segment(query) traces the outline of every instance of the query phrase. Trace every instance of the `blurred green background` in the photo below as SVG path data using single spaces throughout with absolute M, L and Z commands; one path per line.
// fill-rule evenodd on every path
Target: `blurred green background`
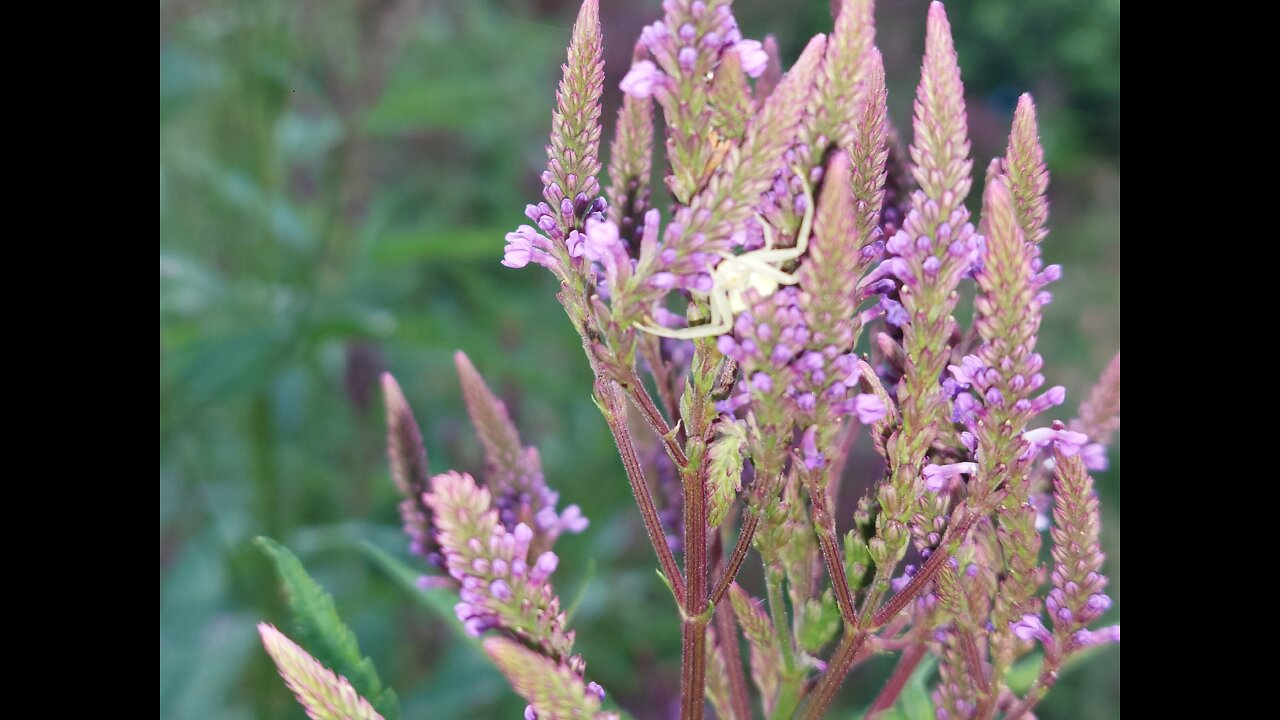
M 289 627 L 270 563 L 250 542 L 267 534 L 291 546 L 333 596 L 386 680 L 401 693 L 406 717 L 518 717 L 524 705 L 477 653 L 360 550 L 364 539 L 404 557 L 385 458 L 378 373 L 389 368 L 401 382 L 423 426 L 432 469 L 480 469 L 480 454 L 460 402 L 451 354 L 462 348 L 508 402 L 525 437 L 541 449 L 549 482 L 593 520 L 587 533 L 561 540 L 557 587 L 568 604 L 580 599 L 573 621 L 591 675 L 638 717 L 665 717 L 678 684 L 677 613 L 652 571 L 654 564 L 604 424 L 589 399 L 590 378 L 579 344 L 556 302 L 549 273 L 499 267 L 504 233 L 521 222 L 523 205 L 536 197 L 555 86 L 576 3 L 562 0 L 161 0 L 160 19 L 160 715 L 173 719 L 303 717 L 258 645 L 253 623 L 263 619 Z M 1120 344 L 1120 0 L 977 0 L 949 6 L 967 88 L 976 169 L 1002 151 L 1017 94 L 1035 92 L 1052 175 L 1048 261 L 1066 265 L 1041 339 L 1050 382 L 1068 385 L 1072 408 Z M 925 0 L 881 2 L 878 39 L 889 71 L 891 114 L 906 131 L 923 40 Z M 1120 654 L 1116 646 L 1065 674 L 1039 714 L 1045 718 L 1119 718 Z M 810 34 L 831 28 L 827 0 L 809 0 L 785 11 L 767 0 L 740 0 L 735 6 L 746 37 L 775 32 L 789 61 Z M 607 67 L 605 123 L 611 125 L 621 77 L 640 27 L 660 15 L 659 2 L 602 1 Z M 1111 471 L 1100 478 L 1114 617 L 1119 618 L 1119 442 Z M 834 717 L 849 717 L 873 694 L 890 663 L 875 661 L 853 674 Z M 843 497 L 856 498 L 866 477 L 849 477 Z

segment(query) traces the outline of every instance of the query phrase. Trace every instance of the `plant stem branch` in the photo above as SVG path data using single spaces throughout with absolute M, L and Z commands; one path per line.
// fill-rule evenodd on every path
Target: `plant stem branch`
M 675 417 L 678 412 L 678 401 L 672 383 L 672 364 L 662 359 L 660 338 L 646 334 L 639 342 L 639 349 L 650 369 L 650 374 L 653 378 L 660 399 L 665 407 L 666 417 Z
M 982 513 L 970 511 L 955 527 L 931 555 L 921 568 L 911 579 L 903 590 L 895 595 L 883 608 L 873 616 L 872 627 L 879 627 L 891 619 L 909 603 L 941 569 L 951 554 L 951 548 L 963 540 L 970 528 L 982 517 Z
M 791 631 L 791 625 L 787 615 L 782 590 L 782 572 L 768 565 L 765 569 L 766 592 L 771 620 L 775 627 L 782 655 L 784 674 L 789 675 L 794 673 L 796 665 L 794 653 L 794 643 Z
M 960 515 L 961 519 L 947 533 L 937 548 L 904 589 L 895 595 L 883 609 L 875 614 L 869 627 L 879 628 L 891 620 L 918 595 L 949 558 L 953 550 L 962 542 L 970 528 L 985 514 L 981 511 L 962 511 L 959 507 L 953 517 Z M 867 624 L 862 630 L 850 634 L 847 627 L 844 638 L 829 662 L 827 670 L 820 679 L 803 711 L 802 718 L 819 718 L 834 697 L 856 658 L 857 651 L 865 640 Z
M 1017 720 L 1030 711 L 1047 693 L 1050 688 L 1056 683 L 1060 661 L 1056 659 L 1052 660 L 1046 657 L 1041 673 L 1021 701 L 1006 713 L 1003 720 Z
M 813 513 L 813 521 L 819 543 L 841 615 L 846 625 L 856 629 L 859 623 L 851 591 L 849 587 L 843 560 L 843 556 L 837 536 L 835 524 L 828 506 L 828 498 L 826 490 L 819 481 L 820 473 L 804 472 L 808 484 Z
M 689 410 L 685 418 L 688 441 L 687 454 L 692 454 L 697 462 L 687 460 L 679 466 L 683 483 L 685 575 L 686 587 L 682 631 L 682 670 L 681 699 L 683 720 L 701 720 L 704 712 L 706 645 L 706 626 L 710 619 L 708 600 L 707 486 L 709 467 L 706 450 L 707 438 L 716 415 L 711 403 L 717 354 L 711 341 L 696 344 L 689 387 L 686 391 Z
M 805 705 L 797 716 L 803 720 L 815 720 L 821 717 L 834 698 L 866 639 L 867 635 L 866 630 L 857 630 L 847 627 L 839 645 L 829 661 L 827 672 L 822 675 L 818 683 L 810 693 Z
M 985 696 L 990 693 L 990 687 L 983 666 L 982 658 L 972 632 L 967 630 L 959 630 L 958 635 L 966 663 L 969 667 L 971 677 L 980 693 Z M 977 713 L 977 717 L 981 717 L 982 713 Z
M 682 666 L 681 689 L 681 720 L 701 720 L 704 714 L 705 696 L 706 621 L 701 618 L 686 618 L 682 624 Z
M 922 642 L 905 649 L 891 675 L 867 711 L 866 720 L 873 720 L 877 713 L 890 709 L 894 704 L 919 663 L 927 655 L 927 648 Z
M 731 691 L 730 700 L 732 711 L 739 720 L 751 720 L 750 699 L 743 667 L 737 629 L 731 604 L 726 604 L 715 609 L 716 636 L 720 646 L 720 651 L 725 665 Z
M 710 597 L 709 602 L 713 605 L 717 605 L 726 593 L 729 587 L 737 576 L 749 549 L 759 522 L 759 512 L 748 506 L 744 512 L 743 519 L 737 542 L 724 568 L 720 579 Z
M 641 412 L 647 423 L 658 437 L 678 468 L 685 468 L 688 464 L 688 460 L 674 433 L 641 380 L 630 368 L 620 382 L 627 395 Z
M 607 423 L 611 430 L 652 546 L 662 569 L 670 582 L 678 603 L 683 603 L 685 595 L 685 583 L 672 552 L 668 544 L 626 421 L 626 406 L 616 382 L 602 378 L 596 381 L 596 390 L 603 403 Z

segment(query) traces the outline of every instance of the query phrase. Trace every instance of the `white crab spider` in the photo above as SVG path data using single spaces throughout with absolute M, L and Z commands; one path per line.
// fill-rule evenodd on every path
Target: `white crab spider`
M 708 323 L 681 329 L 670 329 L 653 324 L 641 325 L 642 330 L 658 336 L 680 339 L 691 339 L 716 336 L 726 333 L 732 328 L 735 316 L 748 308 L 746 291 L 754 289 L 760 298 L 768 297 L 778 290 L 779 286 L 798 284 L 798 278 L 781 270 L 779 266 L 803 256 L 807 249 L 814 211 L 813 195 L 804 173 L 798 168 L 792 168 L 801 179 L 806 205 L 795 247 L 774 249 L 772 233 L 768 224 L 761 216 L 759 220 L 764 233 L 764 248 L 736 255 L 721 250 L 722 260 L 711 273 L 712 287 L 706 294 L 710 310 Z

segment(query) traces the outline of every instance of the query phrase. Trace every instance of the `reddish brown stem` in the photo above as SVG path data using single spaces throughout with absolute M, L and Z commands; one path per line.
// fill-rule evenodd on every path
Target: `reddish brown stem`
M 903 590 L 895 595 L 873 618 L 872 627 L 879 627 L 891 619 L 909 603 L 941 569 L 950 556 L 950 537 L 962 540 L 969 530 L 982 515 L 976 512 L 970 512 L 941 543 L 920 569 L 911 579 Z
M 846 628 L 846 632 L 829 662 L 827 672 L 823 674 L 810 694 L 797 716 L 803 720 L 815 720 L 821 717 L 834 698 L 849 670 L 852 666 L 867 636 L 865 631 Z
M 1033 685 L 1028 691 L 1026 696 L 1005 715 L 1004 720 L 1017 720 L 1030 711 L 1045 695 L 1056 682 L 1058 674 L 1059 661 L 1046 658 L 1044 667 Z
M 828 499 L 825 489 L 819 486 L 817 473 L 805 472 L 813 511 L 813 521 L 819 543 L 841 615 L 847 627 L 856 629 L 859 625 L 857 613 L 851 591 L 849 587 L 843 562 L 843 556 L 837 536 L 835 525 L 828 506 Z
M 685 595 L 685 584 L 672 552 L 668 544 L 626 421 L 626 405 L 615 382 L 599 378 L 596 382 L 597 393 L 605 405 L 606 420 L 612 432 L 634 496 L 652 546 L 662 569 L 671 585 L 678 603 L 683 603 Z
M 682 666 L 681 689 L 681 720 L 700 720 L 704 717 L 705 691 L 706 627 L 704 622 L 698 619 L 686 619 L 682 625 Z
M 720 646 L 720 651 L 725 665 L 731 692 L 730 700 L 733 713 L 742 720 L 751 720 L 751 715 L 749 694 L 744 673 L 736 625 L 731 604 L 726 603 L 715 610 L 716 636 Z
M 667 422 L 640 379 L 634 372 L 629 372 L 622 383 L 628 396 L 640 411 L 647 423 L 659 438 L 678 469 L 688 466 L 688 459 Z
M 901 592 L 895 595 L 883 609 L 875 614 L 870 627 L 881 627 L 893 618 L 916 597 L 949 558 L 952 547 L 956 547 L 983 513 L 978 511 L 968 511 L 961 521 L 949 532 L 921 569 Z M 802 718 L 819 718 L 834 697 L 856 658 L 857 650 L 865 639 L 866 631 L 862 630 L 852 634 L 847 633 L 829 663 L 826 671 L 820 679 L 803 711 Z M 845 645 L 853 645 L 853 652 L 847 652 Z
M 927 648 L 922 642 L 905 649 L 891 675 L 867 711 L 866 720 L 873 720 L 877 713 L 890 709 L 894 704 L 919 663 L 927 655 Z
M 643 355 L 648 366 L 660 399 L 665 407 L 666 417 L 675 417 L 678 412 L 678 401 L 672 383 L 671 364 L 663 360 L 661 356 L 661 345 L 657 336 L 651 336 L 652 340 L 647 337 L 640 342 L 640 350 Z
M 959 630 L 958 635 L 962 650 L 972 678 L 976 686 L 984 696 L 989 694 L 990 688 L 984 669 L 981 655 L 972 632 L 965 630 Z
M 682 720 L 701 720 L 704 712 L 706 644 L 706 628 L 707 618 L 703 617 L 707 607 L 707 519 L 704 462 L 702 467 L 688 468 L 684 471 L 684 535 L 686 587 L 682 629 L 682 677 L 681 684 Z
M 726 593 L 729 587 L 735 579 L 744 561 L 759 523 L 759 513 L 749 507 L 744 511 L 743 520 L 737 542 L 722 573 L 721 577 L 710 597 L 709 603 L 716 606 Z

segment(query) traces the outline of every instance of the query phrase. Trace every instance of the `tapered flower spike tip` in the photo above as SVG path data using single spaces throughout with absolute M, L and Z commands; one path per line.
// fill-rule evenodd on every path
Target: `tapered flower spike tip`
M 820 91 L 814 120 L 811 125 L 813 132 L 811 143 L 821 136 L 836 147 L 844 148 L 852 143 L 867 90 L 868 54 L 874 45 L 875 37 L 874 21 L 874 0 L 842 0 L 830 39 L 819 82 Z
M 1019 223 L 1028 241 L 1039 243 L 1047 235 L 1048 203 L 1045 195 L 1048 187 L 1049 177 L 1044 158 L 1044 151 L 1039 139 L 1035 105 L 1030 94 L 1022 94 L 1015 111 L 1005 162 L 1005 168 L 1016 207 Z
M 280 674 L 312 720 L 383 720 L 365 698 L 361 697 L 344 677 L 335 674 L 270 624 L 260 623 L 258 629 L 264 647 L 275 663 Z
M 548 547 L 562 531 L 579 533 L 586 528 L 587 522 L 576 505 L 568 506 L 563 513 L 556 513 L 557 494 L 546 485 L 537 448 L 524 446 L 503 402 L 494 395 L 467 356 L 459 350 L 455 355 L 464 401 L 473 425 L 484 447 L 486 462 L 486 479 L 503 524 L 511 528 L 522 522 L 533 528 L 540 546 Z
M 917 183 L 929 198 L 940 204 L 939 217 L 947 217 L 951 211 L 962 204 L 971 187 L 971 169 L 964 90 L 950 26 L 943 4 L 935 1 L 931 4 L 928 16 L 925 49 L 921 80 L 915 101 L 914 140 L 910 151 L 915 165 L 913 173 Z
M 771 163 L 776 161 L 783 152 L 776 147 L 785 150 L 795 133 L 796 128 L 803 119 L 802 112 L 813 89 L 827 43 L 826 35 L 819 34 L 811 38 L 797 60 L 767 101 L 748 134 L 748 144 L 744 146 L 744 154 L 748 163 Z M 758 149 L 773 151 L 760 158 L 753 157 L 746 152 Z M 770 174 L 774 168 L 770 165 Z
M 1057 443 L 1054 449 L 1055 464 L 1053 526 L 1051 533 L 1053 541 L 1052 556 L 1055 563 L 1051 576 L 1053 586 L 1045 602 L 1060 642 L 1070 641 L 1080 645 L 1090 644 L 1076 634 L 1108 610 L 1112 600 L 1103 592 L 1108 579 L 1100 573 L 1105 559 L 1099 542 L 1100 514 L 1093 480 L 1086 469 L 1080 454 L 1073 452 L 1068 456 L 1069 445 Z
M 809 259 L 801 268 L 801 281 L 807 290 L 802 302 L 809 315 L 811 327 L 829 331 L 832 323 L 852 317 L 856 308 L 854 286 L 858 277 L 857 264 L 860 257 L 855 227 L 855 209 L 850 182 L 850 167 L 848 155 L 839 149 L 830 159 L 817 209 L 812 238 L 809 247 Z
M 511 684 L 515 691 L 529 702 L 533 712 L 540 718 L 594 718 L 600 709 L 600 699 L 591 688 L 567 668 L 557 665 L 554 661 L 505 638 L 492 637 L 485 640 L 484 649 Z
M 1033 285 L 1034 274 L 1008 181 L 1005 176 L 995 176 L 988 181 L 984 194 L 982 227 L 985 238 L 984 267 L 979 271 L 978 284 L 985 293 L 983 302 L 977 304 L 979 319 L 978 331 L 988 343 L 996 343 L 1007 349 L 1025 344 L 1039 326 L 1039 306 L 1030 306 L 1036 289 Z
M 400 491 L 407 496 L 427 490 L 428 472 L 427 457 L 418 425 L 398 383 L 390 373 L 383 373 L 381 379 L 387 414 L 388 440 L 388 453 L 393 479 Z
M 604 77 L 598 0 L 586 0 L 582 5 L 575 23 L 562 79 L 557 94 L 557 109 L 553 117 L 551 143 L 548 147 L 548 186 L 555 184 L 560 191 L 547 199 L 558 205 L 562 197 L 574 201 L 581 192 L 589 200 L 599 194 L 597 176 L 600 170 L 599 149 L 602 131 L 600 122 L 602 89 Z
M 633 243 L 638 242 L 637 230 L 649 206 L 649 185 L 652 161 L 654 132 L 653 102 L 651 97 L 639 98 L 624 92 L 622 105 L 618 109 L 615 134 L 611 146 L 609 172 L 610 186 L 608 190 L 610 203 L 608 208 L 609 218 L 619 227 L 622 237 Z M 648 51 L 642 42 L 637 42 L 633 52 L 633 66 L 647 57 Z
M 1039 611 L 1035 593 L 1044 575 L 1038 561 L 1041 539 L 1035 527 L 1036 512 L 1029 502 L 1030 487 L 1026 445 L 1020 435 L 1043 401 L 1035 398 L 1037 385 L 1024 379 L 1037 377 L 1042 359 L 1034 352 L 1041 316 L 1035 267 L 1037 248 L 1026 242 L 1006 175 L 988 176 L 984 197 L 982 225 L 985 242 L 982 267 L 975 273 L 979 289 L 975 302 L 975 326 L 984 342 L 975 355 L 966 356 L 953 370 L 975 394 L 956 401 L 957 413 L 977 438 L 977 453 L 982 475 L 1004 485 L 1009 493 L 1000 504 L 998 539 L 1005 566 L 993 614 L 1000 651 L 1010 660 L 1014 649 L 1007 622 L 1026 613 Z
M 429 474 L 427 457 L 420 429 L 398 383 L 390 373 L 383 373 L 381 379 L 387 414 L 387 451 L 392 477 L 403 498 L 399 507 L 404 529 L 409 539 L 412 552 L 431 558 L 435 556 L 436 547 L 431 528 L 431 513 L 423 498 L 429 487 Z
M 475 430 L 484 447 L 487 462 L 492 470 L 514 473 L 519 471 L 523 452 L 520 438 L 503 402 L 492 393 L 474 366 L 464 352 L 457 351 L 454 357 L 465 404 Z
M 691 239 L 705 234 L 703 243 L 683 244 L 676 250 L 683 255 L 723 250 L 732 231 L 753 215 L 759 195 L 769 187 L 779 162 L 788 148 L 802 119 L 807 99 L 814 88 L 816 75 L 826 46 L 826 35 L 818 34 L 811 39 L 791 69 L 772 93 L 748 129 L 741 147 L 731 149 L 722 165 L 707 187 L 693 199 L 692 204 L 682 212 L 675 226 L 683 230 L 681 237 Z
M 549 579 L 558 564 L 558 556 L 547 550 L 533 558 L 534 531 L 526 524 L 520 523 L 509 529 L 501 524 L 489 490 L 478 486 L 470 475 L 449 472 L 435 476 L 427 500 L 434 513 L 441 550 L 448 572 L 462 585 L 461 602 L 455 606 L 455 612 L 469 634 L 477 637 L 492 628 L 500 627 L 517 634 L 522 641 L 557 659 L 568 660 L 572 653 L 574 633 L 568 629 L 559 599 L 552 590 Z
M 880 51 L 874 47 L 866 54 L 867 86 L 862 114 L 853 146 L 850 152 L 853 171 L 851 180 L 856 213 L 857 240 L 859 250 L 878 239 L 878 231 L 884 200 L 888 153 L 887 93 L 883 60 Z M 865 266 L 880 255 L 872 250 L 859 259 L 860 265 Z
M 1072 422 L 1072 428 L 1086 434 L 1095 442 L 1105 445 L 1109 443 L 1111 436 L 1120 426 L 1120 356 L 1118 352 L 1104 371 L 1096 384 L 1080 407 L 1078 418 Z

